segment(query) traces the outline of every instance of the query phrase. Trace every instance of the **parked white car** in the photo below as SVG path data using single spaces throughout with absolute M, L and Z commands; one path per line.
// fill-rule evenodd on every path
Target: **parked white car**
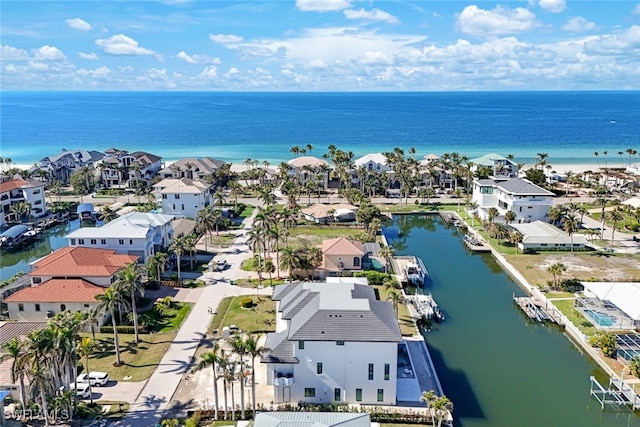
M 70 391 L 74 391 L 77 396 L 83 399 L 87 399 L 91 397 L 91 395 L 89 391 L 89 383 L 85 382 L 78 382 L 77 384 L 71 383 L 70 387 Z
M 107 372 L 102 372 L 94 371 L 87 374 L 82 374 L 77 377 L 78 382 L 88 383 L 90 382 L 92 386 L 103 386 L 107 384 L 109 380 L 109 376 Z

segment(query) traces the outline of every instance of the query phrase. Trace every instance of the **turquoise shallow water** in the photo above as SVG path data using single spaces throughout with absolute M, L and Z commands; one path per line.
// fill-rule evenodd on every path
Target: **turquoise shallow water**
M 640 426 L 640 420 L 628 410 L 601 411 L 599 404 L 589 396 L 589 377 L 593 375 L 606 384 L 606 375 L 556 327 L 532 323 L 512 302 L 512 295 L 525 295 L 520 289 L 502 270 L 490 255 L 471 254 L 466 250 L 462 240 L 463 235 L 455 228 L 447 228 L 436 215 L 426 216 L 407 215 L 396 217 L 393 225 L 385 228 L 384 233 L 397 254 L 413 254 L 422 258 L 430 274 L 426 290 L 431 292 L 446 316 L 446 321 L 424 334 L 445 393 L 455 404 L 456 426 L 472 427 L 505 426 L 533 427 L 546 426 Z
M 640 149 L 640 92 L 505 92 L 381 93 L 212 93 L 140 92 L 3 92 L 0 98 L 0 138 L 3 158 L 10 157 L 16 164 L 32 164 L 44 156 L 56 154 L 63 148 L 105 150 L 112 147 L 153 152 L 169 160 L 190 156 L 210 156 L 237 163 L 249 158 L 277 163 L 292 158 L 290 147 L 313 145 L 312 155 L 323 155 L 331 143 L 358 156 L 368 153 L 390 151 L 395 147 L 416 148 L 419 157 L 431 153 L 457 152 L 470 158 L 492 152 L 515 155 L 518 161 L 531 165 L 537 153 L 548 152 L 550 164 L 596 163 L 594 152 L 599 151 L 598 161 L 609 166 L 622 165 L 631 160 L 624 150 L 631 148 Z

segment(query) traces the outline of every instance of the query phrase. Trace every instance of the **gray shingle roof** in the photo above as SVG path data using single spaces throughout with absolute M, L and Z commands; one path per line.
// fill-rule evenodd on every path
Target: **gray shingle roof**
M 511 179 L 504 180 L 482 179 L 478 180 L 479 183 L 484 186 L 495 186 L 510 194 L 519 195 L 528 195 L 553 196 L 554 194 L 530 182 L 530 181 L 518 178 L 509 178 Z
M 369 414 L 334 412 L 263 412 L 256 415 L 254 427 L 334 427 L 338 426 L 345 427 L 369 427 L 371 423 Z
M 294 355 L 294 350 L 293 345 L 295 344 L 287 339 L 288 334 L 286 330 L 281 332 L 267 334 L 265 345 L 270 351 L 261 358 L 261 363 L 299 363 L 299 360 Z

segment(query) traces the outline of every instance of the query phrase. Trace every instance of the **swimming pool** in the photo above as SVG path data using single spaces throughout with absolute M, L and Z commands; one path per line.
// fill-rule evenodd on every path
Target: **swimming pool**
M 588 316 L 591 321 L 599 326 L 608 327 L 612 327 L 617 323 L 617 319 L 605 313 L 593 310 L 585 310 L 584 313 Z

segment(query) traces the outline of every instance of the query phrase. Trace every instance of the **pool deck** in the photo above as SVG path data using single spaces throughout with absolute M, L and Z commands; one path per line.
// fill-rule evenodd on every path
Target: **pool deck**
M 415 336 L 403 339 L 411 362 L 412 369 L 405 369 L 398 374 L 397 385 L 397 406 L 422 406 L 425 404 L 420 401 L 421 392 L 425 391 L 434 390 L 439 396 L 444 394 L 423 336 Z

